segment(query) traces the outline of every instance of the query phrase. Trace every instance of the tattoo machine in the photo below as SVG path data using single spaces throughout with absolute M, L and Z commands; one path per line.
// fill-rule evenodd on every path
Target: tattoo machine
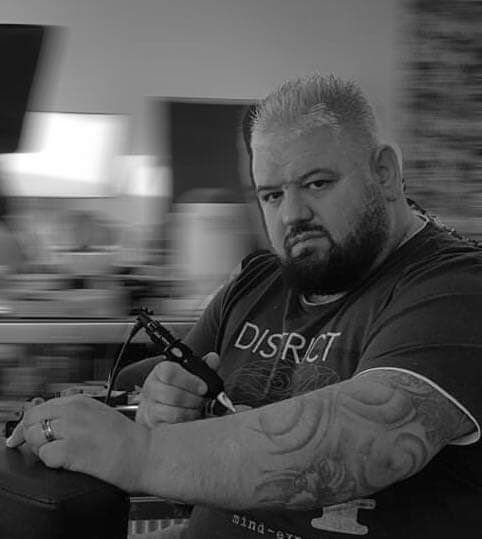
M 207 398 L 215 399 L 227 409 L 236 414 L 236 411 L 233 404 L 225 392 L 223 382 L 217 373 L 212 369 L 183 342 L 172 335 L 159 321 L 154 319 L 149 316 L 146 309 L 140 309 L 137 314 L 137 321 L 142 326 L 152 342 L 163 347 L 162 353 L 168 361 L 177 363 L 190 373 L 202 379 L 206 384 L 208 388 L 206 395 Z

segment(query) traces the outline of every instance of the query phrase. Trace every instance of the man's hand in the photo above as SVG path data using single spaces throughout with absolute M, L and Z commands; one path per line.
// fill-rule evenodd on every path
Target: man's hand
M 77 395 L 76 396 L 54 399 L 28 409 L 7 442 L 7 446 L 13 448 L 25 442 L 34 453 L 49 467 L 82 472 L 97 477 L 128 491 L 141 491 L 143 468 L 150 438 L 149 429 L 132 421 L 113 409 L 91 398 Z M 48 441 L 42 425 L 49 418 L 54 437 L 53 441 Z
M 162 360 L 151 372 L 146 379 L 141 392 L 136 421 L 150 428 L 162 423 L 176 423 L 195 420 L 200 417 L 205 400 L 204 396 L 207 391 L 207 385 L 202 379 L 190 373 L 177 363 Z M 219 356 L 213 352 L 206 355 L 204 359 L 212 369 L 217 370 L 219 366 Z

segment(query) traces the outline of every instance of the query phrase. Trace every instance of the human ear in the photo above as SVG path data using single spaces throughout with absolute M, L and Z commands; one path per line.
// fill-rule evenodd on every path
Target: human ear
M 400 162 L 395 150 L 391 145 L 383 144 L 374 149 L 371 155 L 371 170 L 372 176 L 379 184 L 382 188 L 388 200 L 396 200 L 403 192 L 403 180 Z

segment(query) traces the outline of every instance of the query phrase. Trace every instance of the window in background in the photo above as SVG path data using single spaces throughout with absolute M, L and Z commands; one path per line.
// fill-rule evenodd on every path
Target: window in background
M 115 174 L 116 158 L 125 151 L 127 128 L 127 118 L 123 115 L 49 112 L 33 112 L 26 115 L 25 130 L 18 153 L 1 155 L 7 191 L 13 196 L 44 197 L 95 197 L 116 195 L 118 190 Z M 23 148 L 35 149 L 31 152 L 22 152 Z

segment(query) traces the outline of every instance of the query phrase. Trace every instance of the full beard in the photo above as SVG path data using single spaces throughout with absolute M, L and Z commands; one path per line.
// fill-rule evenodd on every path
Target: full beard
M 329 246 L 321 256 L 316 248 L 306 247 L 297 257 L 289 256 L 290 248 L 285 250 L 287 254 L 285 258 L 279 258 L 280 267 L 284 278 L 287 285 L 299 292 L 306 294 L 320 294 L 324 295 L 340 293 L 352 289 L 370 272 L 376 259 L 386 244 L 388 237 L 388 221 L 385 209 L 382 203 L 370 204 L 358 224 L 355 232 L 345 239 L 342 245 L 335 243 L 330 233 L 324 227 L 305 225 L 301 225 L 292 230 L 291 237 L 302 232 L 314 230 L 321 232 Z

